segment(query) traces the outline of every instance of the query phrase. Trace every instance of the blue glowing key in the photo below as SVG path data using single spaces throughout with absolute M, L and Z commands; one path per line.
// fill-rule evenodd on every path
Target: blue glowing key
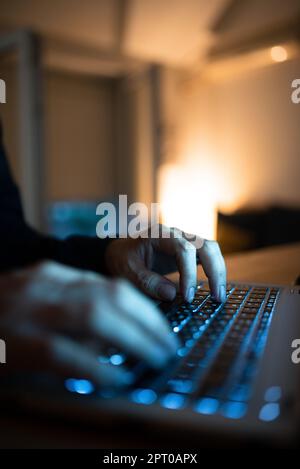
M 267 389 L 265 393 L 265 400 L 269 402 L 275 402 L 280 400 L 282 396 L 282 391 L 280 387 L 278 386 L 272 386 Z
M 232 419 L 239 419 L 243 417 L 246 413 L 247 409 L 247 405 L 241 402 L 226 402 L 222 407 L 222 414 L 226 417 Z
M 82 394 L 82 395 L 91 394 L 95 390 L 94 386 L 90 381 L 83 379 L 68 379 L 65 381 L 65 385 L 68 391 L 75 393 Z
M 164 396 L 161 400 L 161 405 L 166 408 L 171 409 L 179 409 L 183 407 L 185 403 L 185 397 L 182 395 L 174 393 L 169 393 Z
M 195 410 L 200 413 L 203 414 L 207 415 L 211 415 L 217 412 L 219 405 L 219 401 L 216 399 L 206 397 L 208 398 L 203 398 L 199 401 L 195 407 Z
M 149 389 L 137 389 L 132 392 L 131 397 L 133 401 L 134 402 L 140 404 L 149 405 L 153 403 L 156 400 L 157 396 L 155 392 L 153 390 Z
M 278 403 L 266 403 L 261 409 L 259 415 L 260 420 L 267 422 L 269 422 L 273 421 L 279 417 L 280 413 L 280 407 Z

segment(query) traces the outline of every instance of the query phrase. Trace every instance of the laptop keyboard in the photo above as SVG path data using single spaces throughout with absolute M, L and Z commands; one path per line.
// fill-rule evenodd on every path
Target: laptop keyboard
M 136 403 L 146 405 L 156 402 L 163 407 L 171 409 L 191 408 L 196 412 L 209 415 L 218 412 L 229 418 L 241 418 L 246 414 L 248 401 L 251 397 L 253 381 L 257 370 L 258 361 L 264 349 L 273 313 L 279 293 L 279 289 L 244 285 L 227 285 L 227 301 L 222 304 L 214 302 L 208 289 L 201 284 L 197 289 L 193 302 L 189 304 L 185 303 L 178 297 L 172 305 L 164 306 L 164 312 L 174 332 L 179 338 L 180 346 L 177 352 L 177 358 L 162 372 L 158 374 L 140 363 L 132 363 L 125 358 L 116 362 L 130 366 L 137 379 L 133 388 L 128 391 L 127 398 Z M 104 390 L 101 397 L 111 397 Z

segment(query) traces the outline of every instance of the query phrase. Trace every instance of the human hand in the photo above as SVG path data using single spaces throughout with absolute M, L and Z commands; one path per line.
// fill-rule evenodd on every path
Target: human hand
M 180 230 L 172 227 L 171 231 L 175 236 L 163 237 L 162 233 L 167 230 L 171 232 L 169 228 L 161 226 L 161 236 L 157 238 L 146 237 L 119 239 L 112 241 L 106 250 L 106 265 L 111 274 L 127 278 L 145 293 L 154 298 L 167 301 L 173 300 L 176 294 L 176 287 L 170 280 L 152 271 L 155 257 L 160 251 L 175 258 L 180 275 L 180 291 L 186 301 L 190 302 L 193 300 L 197 281 L 197 256 L 208 279 L 212 295 L 216 301 L 224 302 L 226 298 L 226 270 L 224 260 L 217 242 L 205 240 L 195 236 L 191 243 L 192 236 L 185 237 Z
M 46 262 L 33 268 L 0 276 L 0 335 L 7 343 L 7 364 L 1 366 L 1 373 L 9 373 L 17 370 L 48 371 L 68 377 L 79 377 L 89 379 L 101 385 L 114 386 L 129 384 L 130 375 L 124 367 L 99 362 L 96 349 L 101 345 L 112 345 L 124 352 L 143 360 L 153 367 L 159 368 L 165 365 L 177 348 L 176 338 L 171 332 L 166 321 L 160 314 L 154 303 L 124 280 L 110 280 L 93 273 L 81 271 L 50 262 Z M 96 342 L 97 348 L 92 347 Z

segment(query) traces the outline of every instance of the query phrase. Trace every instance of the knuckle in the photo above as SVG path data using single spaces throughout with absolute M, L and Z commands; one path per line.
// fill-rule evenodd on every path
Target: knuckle
M 177 238 L 181 238 L 181 231 L 176 227 L 170 227 L 169 230 L 171 236 L 176 239 Z
M 154 276 L 150 275 L 146 272 L 143 271 L 138 273 L 138 281 L 141 287 L 146 290 L 152 290 L 154 286 Z
M 218 250 L 219 248 L 218 242 L 214 240 L 205 240 L 204 245 L 205 249 L 209 252 L 214 252 Z
M 190 242 L 182 238 L 178 241 L 178 251 L 182 253 L 182 252 L 186 254 L 192 254 L 196 252 L 196 247 Z

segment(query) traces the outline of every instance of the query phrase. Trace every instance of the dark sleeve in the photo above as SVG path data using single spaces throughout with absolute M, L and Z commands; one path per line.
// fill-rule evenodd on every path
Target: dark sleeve
M 33 229 L 25 222 L 19 191 L 12 178 L 11 173 L 4 150 L 1 123 L 0 124 L 0 242 L 0 271 L 3 271 L 26 266 L 35 263 L 44 259 L 50 259 L 71 266 L 89 270 L 93 270 L 100 273 L 107 273 L 104 257 L 105 250 L 111 239 L 101 240 L 97 238 L 82 236 L 73 236 L 65 240 L 59 240 L 49 236 L 44 236 Z

